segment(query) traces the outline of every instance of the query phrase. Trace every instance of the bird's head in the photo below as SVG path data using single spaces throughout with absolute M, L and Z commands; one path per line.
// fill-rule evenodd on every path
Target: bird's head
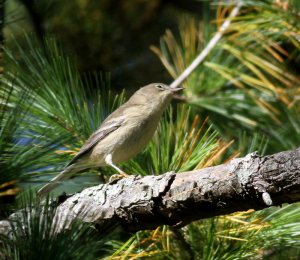
M 134 93 L 133 98 L 134 96 L 136 100 L 138 100 L 142 102 L 147 102 L 148 104 L 152 104 L 153 106 L 162 107 L 166 106 L 171 100 L 174 94 L 184 88 L 179 87 L 173 88 L 168 85 L 161 83 L 151 83 L 151 84 L 144 86 Z

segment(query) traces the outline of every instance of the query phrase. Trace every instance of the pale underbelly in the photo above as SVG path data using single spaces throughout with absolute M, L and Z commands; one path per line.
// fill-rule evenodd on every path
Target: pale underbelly
M 105 157 L 109 154 L 111 154 L 113 163 L 118 163 L 125 162 L 131 159 L 145 148 L 149 142 L 155 131 L 159 122 L 153 122 L 153 120 L 147 120 L 142 123 L 139 128 L 133 126 L 133 129 L 129 129 L 126 131 L 121 127 L 114 132 L 114 134 L 108 136 L 98 143 L 94 148 L 89 155 L 89 161 L 94 163 L 98 166 L 106 166 Z

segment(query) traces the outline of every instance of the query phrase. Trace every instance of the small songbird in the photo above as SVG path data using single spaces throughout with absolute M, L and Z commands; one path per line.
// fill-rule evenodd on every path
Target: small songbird
M 89 138 L 79 151 L 69 163 L 63 171 L 38 191 L 38 196 L 43 196 L 59 185 L 61 181 L 68 179 L 74 174 L 85 169 L 96 168 L 103 166 L 111 166 L 121 174 L 125 173 L 114 164 L 127 161 L 143 150 L 149 142 L 155 131 L 159 123 L 161 116 L 173 97 L 174 93 L 182 89 L 181 87 L 173 88 L 167 85 L 160 83 L 152 83 L 141 88 L 132 95 L 130 99 L 106 118 L 100 126 Z

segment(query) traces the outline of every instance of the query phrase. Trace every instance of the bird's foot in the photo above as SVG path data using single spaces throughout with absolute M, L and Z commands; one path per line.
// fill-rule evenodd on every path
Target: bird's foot
M 120 172 L 117 174 L 112 175 L 109 179 L 109 184 L 111 184 L 115 183 L 121 179 L 129 177 L 131 175 L 129 175 L 122 171 L 123 172 Z

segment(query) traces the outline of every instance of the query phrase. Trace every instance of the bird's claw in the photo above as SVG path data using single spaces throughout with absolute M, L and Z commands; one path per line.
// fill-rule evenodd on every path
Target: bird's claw
M 131 175 L 129 175 L 124 172 L 120 172 L 120 173 L 112 175 L 109 179 L 109 184 L 111 184 L 115 183 L 120 180 L 124 178 L 126 178 L 130 176 Z

